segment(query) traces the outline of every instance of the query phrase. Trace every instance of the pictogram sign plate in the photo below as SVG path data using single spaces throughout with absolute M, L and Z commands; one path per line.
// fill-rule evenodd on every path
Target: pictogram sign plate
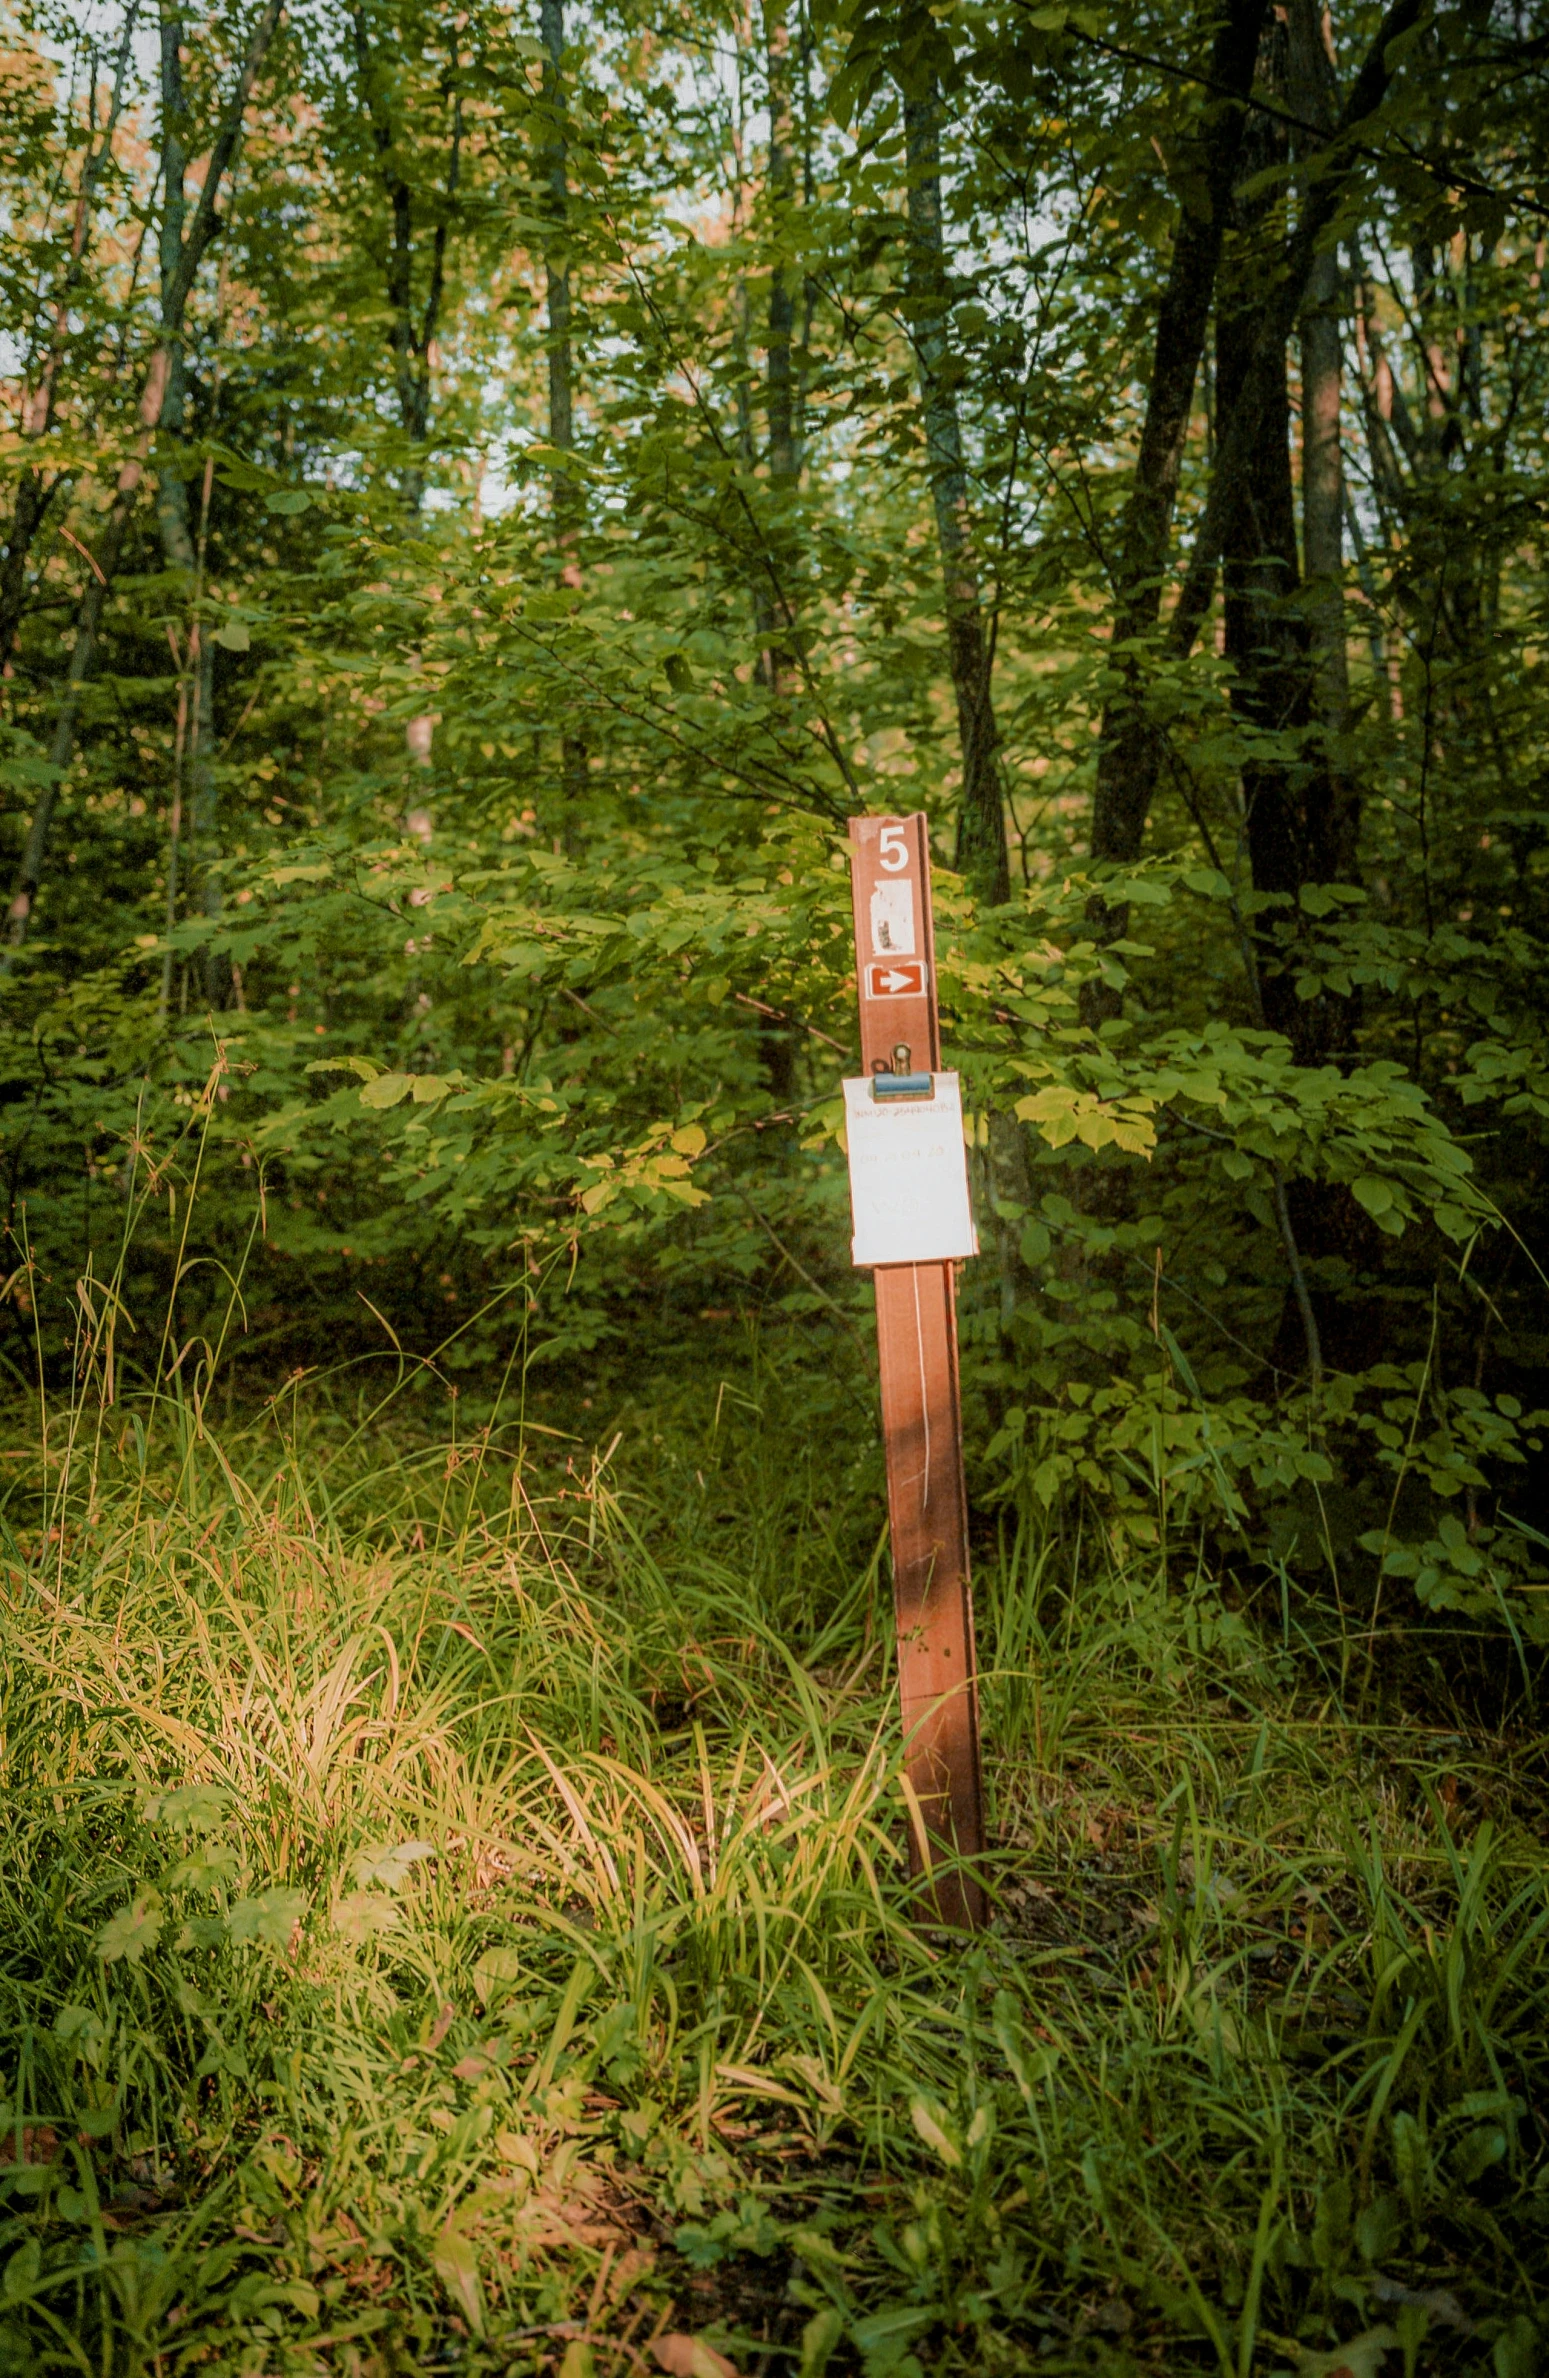
M 865 970 L 866 995 L 873 999 L 912 997 L 918 998 L 926 993 L 928 978 L 924 960 L 906 960 L 869 964 Z

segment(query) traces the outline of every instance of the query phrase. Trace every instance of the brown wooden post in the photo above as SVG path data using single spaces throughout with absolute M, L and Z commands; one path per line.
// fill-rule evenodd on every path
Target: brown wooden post
M 940 1921 L 968 1928 L 984 1921 L 984 1892 L 978 1873 L 936 1861 L 976 1860 L 984 1848 L 975 1655 L 962 1446 L 953 1264 L 948 1261 L 877 1266 L 875 1272 L 882 1420 L 886 1455 L 905 1766 L 924 1828 L 910 1824 L 915 1872 L 929 1871 L 935 1913 Z M 862 1071 L 937 1072 L 940 1062 L 926 818 L 920 813 L 906 818 L 856 817 L 850 823 Z

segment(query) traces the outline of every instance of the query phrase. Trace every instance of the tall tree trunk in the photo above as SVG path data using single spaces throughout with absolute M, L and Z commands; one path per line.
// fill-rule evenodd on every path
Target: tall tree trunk
M 1316 256 L 1301 323 L 1303 565 L 1305 577 L 1303 608 L 1309 626 L 1312 716 L 1331 793 L 1330 862 L 1335 877 L 1348 880 L 1355 871 L 1359 825 L 1359 797 L 1348 757 L 1349 681 L 1343 574 L 1345 494 L 1341 434 L 1343 339 L 1340 316 L 1341 279 L 1337 252 L 1330 246 Z M 1293 113 L 1326 135 L 1338 117 L 1338 96 L 1329 17 L 1320 0 L 1293 0 L 1288 12 L 1289 94 Z
M 10 658 L 27 605 L 27 564 L 38 532 L 61 483 L 61 473 L 47 478 L 36 466 L 27 463 L 21 471 L 0 565 L 0 668 Z
M 793 353 L 795 298 L 791 272 L 779 245 L 790 230 L 795 200 L 793 152 L 794 132 L 791 52 L 784 0 L 765 0 L 763 14 L 770 126 L 768 180 L 775 253 L 770 280 L 767 347 L 770 476 L 777 493 L 788 494 L 796 483 L 800 466 L 796 440 Z
M 134 10 L 125 14 L 112 94 L 104 125 L 86 152 L 72 218 L 69 259 L 52 304 L 48 343 L 22 412 L 22 436 L 29 441 L 44 437 L 53 424 L 72 302 L 82 277 L 96 190 L 109 159 L 122 110 L 125 73 L 134 29 Z M 26 567 L 36 535 L 65 474 L 46 475 L 30 462 L 21 469 L 0 567 L 0 667 L 9 659 L 27 603 Z
M 992 699 L 992 651 L 985 627 L 973 552 L 967 478 L 949 328 L 950 298 L 945 254 L 940 153 L 940 94 L 933 77 L 920 96 L 903 95 L 908 176 L 906 302 L 916 362 L 943 583 L 949 661 L 958 718 L 963 774 L 955 861 L 983 905 L 997 905 L 1009 899 L 1010 884 L 998 735 Z
M 560 454 L 571 454 L 575 447 L 572 312 L 566 112 L 563 72 L 565 37 L 563 0 L 541 0 L 540 23 L 545 54 L 543 85 L 546 119 L 541 159 L 547 233 L 544 256 L 547 321 L 548 431 L 550 445 Z M 562 581 L 575 588 L 581 584 L 579 545 L 585 505 L 580 482 L 569 468 L 557 464 L 550 474 L 551 508 Z M 561 731 L 562 839 L 569 850 L 578 845 L 588 770 L 585 740 L 568 728 Z
M 1320 549 L 1325 585 L 1304 583 L 1298 560 L 1286 344 L 1267 370 L 1260 346 L 1261 293 L 1283 239 L 1272 239 L 1266 201 L 1252 193 L 1287 163 L 1290 145 L 1283 116 L 1259 115 L 1244 142 L 1236 224 L 1223 259 L 1217 329 L 1220 404 L 1226 416 L 1240 410 L 1255 373 L 1258 384 L 1242 499 L 1227 522 L 1222 560 L 1226 652 L 1233 669 L 1232 708 L 1262 741 L 1241 768 L 1246 837 L 1254 890 L 1278 896 L 1278 905 L 1255 919 L 1252 988 L 1261 1022 L 1285 1034 L 1299 1063 L 1317 1065 L 1349 1039 L 1353 1018 L 1345 1000 L 1299 996 L 1295 950 L 1303 888 L 1347 874 L 1354 861 L 1353 804 L 1335 772 L 1342 757 L 1344 710 L 1325 709 L 1331 680 L 1345 686 L 1341 518 L 1332 530 L 1320 511 L 1328 496 L 1329 456 L 1309 452 L 1317 437 L 1310 405 L 1304 413 L 1304 519 L 1313 521 L 1308 567 Z M 1290 1274 L 1270 1361 L 1276 1373 L 1293 1371 L 1301 1345 L 1315 1403 L 1327 1360 L 1344 1369 L 1368 1356 L 1382 1322 L 1349 1293 L 1359 1267 L 1360 1218 L 1346 1191 L 1275 1172 L 1275 1210 Z M 1294 113 L 1307 98 L 1294 11 L 1308 0 L 1294 0 L 1266 26 L 1259 59 L 1262 85 Z M 1336 496 L 1340 493 L 1338 320 L 1334 314 L 1333 394 L 1323 388 Z M 1315 255 L 1309 275 L 1302 337 L 1329 326 L 1314 314 L 1325 257 Z M 1323 296 L 1337 304 L 1337 283 L 1323 277 Z M 1333 633 L 1340 639 L 1337 664 L 1325 647 Z
M 214 649 L 197 615 L 202 571 L 191 516 L 188 483 L 176 467 L 158 473 L 156 505 L 158 527 L 167 568 L 182 579 L 192 608 L 186 666 L 193 680 L 187 706 L 185 776 L 189 796 L 184 808 L 188 830 L 182 870 L 191 882 L 202 864 L 202 905 L 210 916 L 219 913 L 219 879 L 208 867 L 208 855 L 216 824 L 214 697 Z M 187 154 L 182 135 L 185 110 L 181 60 L 183 29 L 180 9 L 168 8 L 161 20 L 161 101 L 163 208 L 158 245 L 163 313 L 176 280 L 185 237 Z M 171 440 L 182 438 L 186 414 L 186 370 L 180 338 L 172 344 L 160 431 Z M 230 993 L 229 968 L 206 951 L 203 969 L 205 999 L 212 1008 L 225 1005 Z
M 794 288 L 782 245 L 789 232 L 794 205 L 792 66 L 785 0 L 763 0 L 763 26 L 769 120 L 768 187 L 773 255 L 769 288 L 766 345 L 766 381 L 773 579 L 760 605 L 768 621 L 764 665 L 769 690 L 778 696 L 788 690 L 794 664 L 787 634 L 790 624 L 788 588 L 792 562 L 790 512 L 799 482 L 800 464 L 796 433 L 793 352 L 795 316 Z
M 797 562 L 795 509 L 801 474 L 794 361 L 795 291 L 785 245 L 791 234 L 795 209 L 793 66 L 786 0 L 762 0 L 762 36 L 769 129 L 766 180 L 771 256 L 765 337 L 765 402 L 769 490 L 754 560 L 754 609 L 763 681 L 775 704 L 777 733 L 787 717 L 786 703 L 798 675 L 791 593 Z M 783 1109 L 795 1100 L 800 1032 L 790 1019 L 771 1014 L 757 1029 L 760 1059 L 771 1098 Z
M 1325 996 L 1299 997 L 1289 940 L 1300 929 L 1299 900 L 1305 886 L 1351 877 L 1356 859 L 1356 804 L 1343 764 L 1347 680 L 1342 583 L 1342 475 L 1339 456 L 1339 320 L 1317 312 L 1319 290 L 1337 304 L 1337 284 L 1323 270 L 1335 260 L 1313 252 L 1303 323 L 1316 360 L 1304 426 L 1304 497 L 1309 545 L 1309 581 L 1304 587 L 1298 561 L 1286 346 L 1267 362 L 1260 352 L 1261 293 L 1282 241 L 1270 238 L 1266 202 L 1249 194 L 1283 170 L 1290 153 L 1284 115 L 1257 116 L 1241 151 L 1244 192 L 1223 272 L 1217 334 L 1219 400 L 1226 416 L 1240 411 L 1254 374 L 1259 376 L 1242 496 L 1226 527 L 1223 561 L 1226 652 L 1233 665 L 1233 707 L 1264 741 L 1242 770 L 1247 840 L 1255 889 L 1286 904 L 1260 918 L 1257 973 L 1265 1021 L 1288 1036 L 1301 1063 L 1319 1063 L 1351 1029 L 1347 1003 Z M 1322 35 L 1313 0 L 1297 0 L 1267 24 L 1261 47 L 1260 80 L 1294 115 L 1299 101 L 1333 113 L 1314 62 L 1296 54 Z M 1296 9 L 1305 16 L 1300 44 Z
M 94 663 L 107 598 L 118 570 L 133 509 L 163 414 L 187 304 L 200 263 L 217 228 L 216 202 L 240 140 L 245 110 L 280 17 L 283 0 L 266 0 L 217 130 L 197 205 L 181 241 L 171 277 L 163 276 L 161 335 L 142 387 L 136 441 L 120 471 L 77 619 L 76 635 L 50 752 L 50 777 L 34 811 L 7 914 L 7 949 L 0 963 L 5 966 L 25 940 L 40 884 L 48 839 L 61 783 L 70 761 L 86 680 Z
M 159 416 L 166 383 L 167 350 L 160 348 L 140 400 L 141 432 L 130 458 L 122 467 L 77 617 L 75 637 L 48 758 L 49 777 L 35 805 L 7 912 L 7 948 L 0 962 L 2 970 L 25 941 L 41 884 L 49 836 L 62 782 L 70 763 L 86 680 L 93 666 L 107 597 L 118 570 L 127 530 Z
M 1310 185 L 1262 309 L 1251 363 L 1240 395 L 1218 438 L 1210 491 L 1168 631 L 1168 649 L 1179 659 L 1190 653 L 1212 602 L 1217 568 L 1235 515 L 1246 501 L 1260 408 L 1271 401 L 1277 374 L 1284 369 L 1284 350 L 1301 311 L 1322 240 L 1332 225 L 1352 174 L 1364 159 L 1364 127 L 1384 102 L 1392 75 L 1391 52 L 1418 17 L 1424 0 L 1392 0 L 1372 43 L 1328 147 L 1328 161 Z
M 389 203 L 392 231 L 385 273 L 390 322 L 388 334 L 400 422 L 412 453 L 402 473 L 401 488 L 406 507 L 417 514 L 424 498 L 425 480 L 422 452 L 428 433 L 439 322 L 444 295 L 448 222 L 444 211 L 432 235 L 429 275 L 423 312 L 416 313 L 414 289 L 415 266 L 414 191 L 402 172 L 392 109 L 392 79 L 379 66 L 364 0 L 357 0 L 351 11 L 358 85 L 367 110 L 382 188 Z M 453 16 L 451 72 L 442 93 L 451 97 L 452 114 L 445 196 L 450 205 L 460 186 L 463 116 L 456 41 L 462 18 Z
M 184 807 L 186 839 L 181 868 L 188 884 L 197 885 L 200 910 L 212 922 L 222 911 L 220 876 L 210 865 L 219 824 L 214 703 L 215 648 L 199 611 L 203 579 L 202 554 L 194 533 L 187 482 L 169 470 L 158 477 L 157 516 L 166 565 L 184 580 L 191 605 L 185 666 L 189 683 L 185 776 L 189 795 Z M 232 986 L 229 965 L 207 948 L 201 967 L 205 1003 L 214 1009 L 229 1003 Z M 182 426 L 184 390 L 178 389 L 176 417 L 170 396 L 163 415 L 162 430 L 174 432 Z M 208 506 L 210 472 L 207 468 L 205 502 Z
M 1305 734 L 1310 712 L 1307 621 L 1302 605 L 1290 444 L 1291 409 L 1285 345 L 1261 389 L 1245 476 L 1245 499 L 1230 518 L 1223 557 L 1225 652 L 1232 666 L 1232 703 L 1235 713 L 1266 742 L 1263 756 L 1252 749 L 1241 770 L 1246 832 L 1254 888 L 1293 904 L 1324 856 L 1329 789 L 1321 753 Z M 1240 404 L 1254 364 L 1264 283 L 1280 244 L 1267 203 L 1250 194 L 1287 162 L 1288 144 L 1282 114 L 1257 113 L 1242 143 L 1235 226 L 1223 254 L 1216 334 L 1217 396 L 1223 418 Z M 1262 915 L 1257 933 L 1257 975 L 1265 1022 L 1289 1035 L 1304 1061 L 1316 1055 L 1313 1007 L 1299 1000 L 1282 958 L 1286 912 L 1279 908 Z M 1287 101 L 1287 35 L 1282 14 L 1267 23 L 1260 45 L 1259 78 L 1283 109 Z M 1297 757 L 1285 757 L 1285 739 L 1298 737 Z
M 998 730 L 993 707 L 993 650 L 985 625 L 974 555 L 955 361 L 951 349 L 940 152 L 941 96 L 933 78 L 920 96 L 903 95 L 908 176 L 907 317 L 915 354 L 942 577 L 949 661 L 959 729 L 963 781 L 954 861 L 982 907 L 996 907 L 1011 898 Z M 1009 1343 L 1016 1307 L 1030 1285 L 1020 1250 L 1022 1226 L 1033 1204 L 1026 1130 L 1011 1113 L 992 1111 L 989 1117 L 988 1158 L 1002 1333 Z
M 1246 124 L 1267 0 L 1228 0 L 1213 37 L 1208 64 L 1208 96 L 1191 140 L 1180 140 L 1172 161 L 1183 187 L 1160 305 L 1136 467 L 1119 527 L 1113 574 L 1115 604 L 1112 636 L 1117 686 L 1105 705 L 1100 731 L 1090 844 L 1094 861 L 1129 865 L 1139 857 L 1158 763 L 1158 735 L 1148 710 L 1145 646 L 1156 634 L 1167 570 L 1173 516 Z M 1085 1202 L 1108 1224 L 1121 1219 L 1129 1192 L 1125 1176 L 1098 1172 L 1080 1183 Z M 1094 891 L 1087 912 L 1099 944 L 1125 937 L 1128 906 Z M 1099 976 L 1082 988 L 1082 1020 L 1093 1030 L 1119 1013 L 1121 994 Z M 1088 1284 L 1090 1259 L 1070 1248 L 1065 1257 L 1067 1282 Z
M 1134 477 L 1119 533 L 1112 640 L 1122 684 L 1105 708 L 1099 743 L 1091 845 L 1094 860 L 1130 863 L 1138 858 L 1156 770 L 1154 733 L 1146 711 L 1143 666 L 1132 648 L 1157 629 L 1179 478 L 1237 167 L 1267 0 L 1230 0 L 1212 45 L 1209 69 L 1211 93 L 1198 138 L 1206 205 L 1180 204 L 1168 273 L 1161 296 L 1146 411 Z M 1125 912 L 1097 899 L 1092 904 L 1093 920 L 1105 940 L 1123 935 Z
M 1301 313 L 1324 237 L 1333 224 L 1351 177 L 1364 161 L 1366 126 L 1385 100 L 1394 70 L 1389 60 L 1395 43 L 1417 20 L 1423 0 L 1391 0 L 1324 153 L 1321 172 L 1310 182 L 1295 228 L 1285 242 L 1260 309 L 1251 355 L 1234 405 L 1220 405 L 1209 493 L 1165 638 L 1165 650 L 1176 661 L 1190 654 L 1213 601 L 1217 569 L 1240 510 L 1251 504 L 1262 412 L 1275 406 L 1284 378 L 1286 346 Z M 1126 862 L 1138 857 L 1160 764 L 1160 738 L 1147 732 L 1128 746 L 1121 798 L 1107 801 L 1102 856 Z M 1110 937 L 1123 926 L 1119 911 L 1107 910 L 1101 927 Z

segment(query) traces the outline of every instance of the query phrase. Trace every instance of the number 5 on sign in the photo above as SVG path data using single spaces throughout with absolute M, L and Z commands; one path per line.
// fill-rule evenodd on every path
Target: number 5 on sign
M 973 1864 L 984 1849 L 975 1660 L 961 1438 L 953 1263 L 975 1253 L 957 1076 L 940 1072 L 926 819 L 920 814 L 904 819 L 852 818 L 852 885 L 863 1074 L 845 1085 L 856 1264 L 874 1267 L 883 1430 L 886 1452 L 901 1704 L 911 1808 L 911 1857 L 940 1921 L 971 1927 L 984 1919 L 983 1888 Z

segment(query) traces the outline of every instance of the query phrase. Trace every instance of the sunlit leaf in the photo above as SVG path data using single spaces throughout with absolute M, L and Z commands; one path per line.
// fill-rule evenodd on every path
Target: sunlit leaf
M 238 1901 L 231 1909 L 227 1921 L 229 1937 L 234 1944 L 248 1944 L 278 1949 L 287 1948 L 295 1930 L 304 1918 L 309 1904 L 307 1894 L 300 1890 L 277 1886 L 255 1896 Z
M 138 1966 L 145 1954 L 157 1945 L 164 1921 L 159 1893 L 144 1889 L 114 1916 L 97 1937 L 97 1951 L 106 1964 L 122 1960 Z
M 435 1855 L 434 1844 L 420 1840 L 409 1840 L 394 1845 L 363 1847 L 352 1859 L 351 1870 L 357 1883 L 363 1888 L 374 1886 L 395 1892 L 401 1889 L 415 1865 Z

